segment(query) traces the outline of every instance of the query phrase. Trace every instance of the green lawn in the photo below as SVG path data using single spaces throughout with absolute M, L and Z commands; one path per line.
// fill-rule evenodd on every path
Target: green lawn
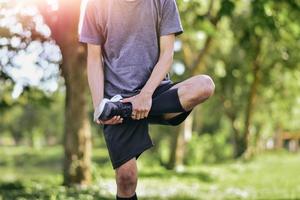
M 185 199 L 282 199 L 300 199 L 300 178 L 299 174 L 300 158 L 300 154 L 291 154 L 283 152 L 273 152 L 258 156 L 253 160 L 246 162 L 238 161 L 224 164 L 212 165 L 205 165 L 193 167 L 187 167 L 180 172 L 169 171 L 159 166 L 153 165 L 149 166 L 149 159 L 153 159 L 148 152 L 139 160 L 140 176 L 137 192 L 141 199 L 146 199 L 150 200 L 159 199 L 172 199 L 176 200 Z M 13 199 L 23 200 L 26 199 L 45 199 L 49 200 L 64 199 L 72 200 L 113 199 L 115 192 L 114 172 L 111 167 L 105 149 L 98 149 L 94 150 L 93 161 L 94 159 L 93 169 L 94 185 L 88 188 L 82 189 L 75 188 L 67 189 L 61 186 L 62 178 L 61 173 L 62 149 L 58 147 L 46 148 L 35 150 L 24 147 L 0 147 L 0 200 Z

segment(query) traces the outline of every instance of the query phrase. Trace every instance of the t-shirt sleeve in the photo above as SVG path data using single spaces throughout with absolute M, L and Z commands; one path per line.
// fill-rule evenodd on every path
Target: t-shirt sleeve
M 81 28 L 80 27 L 79 36 L 79 40 L 80 42 L 92 44 L 97 45 L 101 45 L 104 41 L 103 35 L 100 24 L 99 23 L 99 19 L 96 6 L 93 2 L 93 0 L 89 0 L 84 11 Z
M 160 33 L 161 37 L 163 35 L 173 34 L 178 35 L 184 32 L 182 26 L 178 9 L 175 0 L 165 0 L 164 5 L 163 3 L 162 14 L 160 24 Z

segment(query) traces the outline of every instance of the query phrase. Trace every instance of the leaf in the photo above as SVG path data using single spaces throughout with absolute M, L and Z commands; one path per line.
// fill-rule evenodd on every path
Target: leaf
M 234 10 L 235 6 L 235 4 L 230 0 L 223 0 L 221 4 L 221 7 L 218 14 L 219 17 L 226 16 L 231 16 Z

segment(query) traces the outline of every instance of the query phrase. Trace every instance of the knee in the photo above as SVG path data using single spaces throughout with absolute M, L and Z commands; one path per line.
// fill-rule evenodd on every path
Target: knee
M 209 97 L 213 95 L 215 90 L 215 85 L 211 77 L 207 75 L 201 75 L 203 87 L 204 92 L 205 96 Z
M 211 77 L 207 75 L 199 75 L 195 77 L 195 82 L 194 87 L 195 85 L 195 91 L 199 91 L 197 92 L 195 92 L 195 97 L 194 95 L 195 100 L 199 100 L 201 101 L 204 99 L 206 99 L 213 95 L 215 90 L 215 85 Z
M 126 169 L 128 170 L 123 170 L 118 173 L 117 176 L 117 182 L 118 188 L 124 195 L 128 195 L 128 196 L 132 195 L 135 191 L 135 189 L 137 182 L 137 175 L 135 171 Z

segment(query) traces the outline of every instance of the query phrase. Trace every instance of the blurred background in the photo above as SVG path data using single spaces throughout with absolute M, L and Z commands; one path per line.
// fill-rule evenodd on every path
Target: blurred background
M 177 127 L 152 126 L 150 131 L 155 147 L 143 154 L 138 163 L 140 180 L 137 191 L 141 199 L 300 199 L 299 155 L 300 135 L 300 22 L 300 0 L 177 0 L 185 33 L 177 38 L 175 46 L 175 57 L 171 73 L 173 81 L 179 81 L 198 74 L 208 74 L 214 79 L 216 86 L 215 95 L 207 102 L 197 107 L 185 122 Z M 86 78 L 86 47 L 78 42 L 78 25 L 80 17 L 80 10 L 84 10 L 85 1 L 74 0 L 0 0 L 0 200 L 19 199 L 80 199 L 84 200 L 101 199 L 114 199 L 116 189 L 113 170 L 111 166 L 101 128 L 92 122 L 92 105 Z

